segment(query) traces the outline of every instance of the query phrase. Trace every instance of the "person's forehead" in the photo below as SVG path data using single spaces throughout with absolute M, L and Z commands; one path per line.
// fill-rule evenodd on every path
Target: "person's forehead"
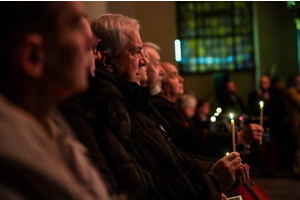
M 148 57 L 151 58 L 155 59 L 155 61 L 160 60 L 160 56 L 158 52 L 153 48 L 151 47 L 146 46 L 144 47 L 143 47 Z
M 155 50 L 153 50 L 152 53 L 152 58 L 154 61 L 155 62 L 162 60 L 161 59 L 159 53 Z
M 141 49 L 143 48 L 143 44 L 138 30 L 137 29 L 127 28 L 124 32 L 128 39 L 127 45 L 125 45 L 129 48 L 141 48 Z
M 230 87 L 234 86 L 234 83 L 233 82 L 229 82 L 228 81 L 227 86 Z
M 261 79 L 262 82 L 269 82 L 269 78 L 265 76 L 264 75 Z
M 168 65 L 167 70 L 166 71 L 171 74 L 178 74 L 178 71 L 176 67 L 172 65 Z
M 64 3 L 66 3 L 65 9 L 62 9 L 61 14 L 60 21 L 64 27 L 65 23 L 72 23 L 76 22 L 77 19 L 78 21 L 83 17 L 87 16 L 87 11 L 86 11 L 84 6 L 82 2 L 78 1 L 69 1 Z

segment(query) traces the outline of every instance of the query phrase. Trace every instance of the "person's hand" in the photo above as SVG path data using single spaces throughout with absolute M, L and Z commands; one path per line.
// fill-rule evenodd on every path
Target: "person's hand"
M 222 193 L 226 191 L 233 186 L 233 185 L 236 181 L 236 173 L 242 166 L 240 155 L 238 152 L 232 152 L 222 158 L 213 165 L 208 173 L 215 177 L 219 184 L 220 190 L 221 194 Z M 240 178 L 239 175 L 238 178 Z
M 227 200 L 227 196 L 223 193 L 221 195 L 221 200 Z
M 235 182 L 229 190 L 230 191 L 234 190 L 238 187 L 242 185 L 248 181 L 250 177 L 249 173 L 250 167 L 250 166 L 245 163 L 239 168 L 239 169 L 236 174 L 236 180 Z
M 258 124 L 250 123 L 252 124 L 247 125 L 244 129 L 238 132 L 237 133 L 237 145 L 239 145 L 245 143 L 250 143 L 257 140 L 260 140 L 263 134 L 264 129 L 263 128 L 263 127 Z

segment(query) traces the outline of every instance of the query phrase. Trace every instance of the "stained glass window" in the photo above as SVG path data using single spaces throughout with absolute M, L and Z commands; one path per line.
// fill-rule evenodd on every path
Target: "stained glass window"
M 252 23 L 252 2 L 246 1 L 206 1 L 198 1 L 188 2 L 176 2 L 177 6 L 177 18 L 178 38 L 175 42 L 175 49 L 176 59 L 180 64 L 180 69 L 181 73 L 201 73 L 227 71 L 248 70 L 254 69 Z

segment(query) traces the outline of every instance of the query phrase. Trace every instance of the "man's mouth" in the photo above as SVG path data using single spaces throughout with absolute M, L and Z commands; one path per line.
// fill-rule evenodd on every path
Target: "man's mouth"
M 140 79 L 141 77 L 141 72 L 139 72 L 135 74 L 137 75 L 135 76 L 139 76 Z

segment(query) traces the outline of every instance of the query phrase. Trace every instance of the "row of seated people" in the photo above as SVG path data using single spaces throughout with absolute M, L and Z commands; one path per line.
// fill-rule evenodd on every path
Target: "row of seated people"
M 234 81 L 228 81 L 224 86 L 223 93 L 216 105 L 221 109 L 221 113 L 211 113 L 211 102 L 207 100 L 198 100 L 193 92 L 186 92 L 178 98 L 178 106 L 189 122 L 193 126 L 212 130 L 216 129 L 222 131 L 229 131 L 231 127 L 229 114 L 232 113 L 236 116 L 235 121 L 238 129 L 243 129 L 248 123 L 260 123 L 260 101 L 264 102 L 263 111 L 263 117 L 262 121 L 264 126 L 263 145 L 259 147 L 262 166 L 262 176 L 274 177 L 275 167 L 291 169 L 292 164 L 295 175 L 299 174 L 298 164 L 300 160 L 297 155 L 297 143 L 298 139 L 297 134 L 297 124 L 298 96 L 300 89 L 297 89 L 297 85 L 299 74 L 292 74 L 287 82 L 287 89 L 283 87 L 282 79 L 276 77 L 271 80 L 268 76 L 262 76 L 260 80 L 259 88 L 249 93 L 248 98 L 248 106 L 244 103 L 242 99 L 237 93 L 236 87 Z M 212 122 L 211 117 L 215 117 L 216 122 Z
M 160 63 L 160 57 L 154 44 L 142 43 L 139 32 L 140 23 L 136 20 L 119 14 L 104 14 L 93 20 L 90 26 L 85 17 L 86 12 L 81 2 L 6 2 L 1 4 L 1 24 L 3 28 L 1 32 L 1 82 L 0 159 L 1 165 L 0 195 L 1 199 L 124 199 L 226 199 L 226 194 L 249 180 L 249 165 L 242 163 L 238 152 L 232 152 L 231 134 L 221 134 L 217 132 L 208 132 L 202 129 L 194 129 L 185 122 L 175 104 L 172 89 L 178 83 L 181 94 L 183 90 L 182 79 L 175 66 L 169 63 Z M 237 143 L 252 142 L 262 137 L 263 127 L 252 124 L 237 133 Z M 219 148 L 231 153 L 225 156 L 215 155 L 220 158 L 215 163 L 195 159 L 203 150 L 215 152 Z M 162 104 L 176 115 L 177 119 L 168 118 L 159 108 Z M 8 13 L 16 13 L 12 18 Z M 147 79 L 142 79 L 145 75 L 145 66 Z M 192 142 L 190 146 L 186 146 L 187 142 Z M 23 31 L 16 31 L 16 27 Z

